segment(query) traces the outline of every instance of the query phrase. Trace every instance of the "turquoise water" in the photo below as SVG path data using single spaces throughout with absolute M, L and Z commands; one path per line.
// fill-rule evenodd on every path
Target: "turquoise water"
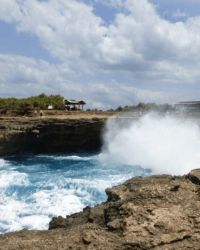
M 144 176 L 149 175 L 150 171 L 137 166 L 123 165 L 116 165 L 103 161 L 99 160 L 99 152 L 94 152 L 90 153 L 43 154 L 37 155 L 25 155 L 0 158 L 0 225 L 0 233 L 18 230 L 25 228 L 30 229 L 48 229 L 49 222 L 53 216 L 65 216 L 80 211 L 87 205 L 93 206 L 107 200 L 107 196 L 105 193 L 105 189 L 120 183 L 134 176 Z

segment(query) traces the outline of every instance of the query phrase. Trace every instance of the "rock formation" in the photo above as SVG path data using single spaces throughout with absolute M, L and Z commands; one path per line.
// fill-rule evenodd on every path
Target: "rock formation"
M 18 232 L 10 233 L 0 236 L 0 250 L 5 250 L 30 249 L 28 250 L 45 249 L 51 250 L 62 249 L 98 249 L 107 250 L 105 249 L 126 250 L 135 249 L 170 250 L 174 249 L 179 250 L 193 249 L 200 250 L 200 169 L 191 171 L 188 175 L 182 176 L 156 175 L 143 178 L 141 177 L 135 177 L 122 184 L 106 190 L 108 197 L 107 201 L 95 207 L 87 207 L 81 212 L 71 215 L 66 218 L 60 217 L 52 219 L 49 225 L 50 230 L 44 231 L 34 231 L 22 230 Z
M 25 151 L 29 149 L 37 153 L 50 152 L 60 152 L 72 149 L 76 149 L 81 146 L 94 140 L 98 140 L 100 138 L 102 127 L 104 126 L 106 119 L 102 118 L 82 119 L 55 119 L 47 118 L 49 119 L 17 120 L 0 120 L 0 156 L 8 154 L 14 154 L 21 150 Z

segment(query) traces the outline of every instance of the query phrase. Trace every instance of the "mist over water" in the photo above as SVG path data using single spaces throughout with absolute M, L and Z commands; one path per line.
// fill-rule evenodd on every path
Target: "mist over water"
M 146 169 L 150 169 L 152 174 L 162 174 L 181 175 L 186 174 L 191 170 L 200 167 L 200 131 L 198 123 L 193 120 L 184 119 L 170 116 L 170 115 L 162 117 L 155 114 L 147 114 L 139 119 L 109 119 L 104 135 L 104 141 L 105 143 L 103 151 L 99 157 L 102 161 L 111 162 L 119 165 L 124 164 L 135 166 L 141 166 Z

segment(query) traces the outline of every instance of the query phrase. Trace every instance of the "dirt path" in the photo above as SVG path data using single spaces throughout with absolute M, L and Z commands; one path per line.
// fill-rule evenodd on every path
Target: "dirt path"
M 0 120 L 28 120 L 45 119 L 84 119 L 89 119 L 96 118 L 103 119 L 103 118 L 107 119 L 112 116 L 110 115 L 112 114 L 68 114 L 62 113 L 64 114 L 58 114 L 50 115 L 47 113 L 46 115 L 44 111 L 44 115 L 43 116 L 39 116 L 39 114 L 37 117 L 33 116 L 0 116 Z

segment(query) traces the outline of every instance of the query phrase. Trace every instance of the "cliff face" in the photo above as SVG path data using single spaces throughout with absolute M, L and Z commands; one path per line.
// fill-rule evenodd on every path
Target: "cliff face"
M 55 119 L 47 118 L 49 119 L 15 120 L 0 120 L 0 155 L 2 156 L 8 154 L 14 154 L 21 150 L 25 151 L 28 150 L 32 150 L 37 153 L 44 152 L 60 152 L 68 150 L 75 149 L 82 146 L 86 143 L 96 140 L 100 139 L 102 129 L 107 119 L 102 118 L 82 119 Z
M 157 175 L 143 178 L 137 177 L 131 179 L 122 184 L 106 190 L 108 197 L 108 201 L 95 207 L 86 207 L 82 212 L 74 214 L 65 218 L 61 217 L 53 218 L 50 223 L 49 230 L 39 231 L 34 230 L 30 231 L 24 229 L 18 232 L 8 233 L 4 235 L 0 236 L 0 250 L 21 249 L 27 249 L 32 250 L 41 249 L 56 250 L 67 249 L 87 250 L 85 249 L 120 250 L 145 250 L 184 250 L 189 249 L 194 250 L 200 250 L 200 169 L 191 171 L 188 175 L 184 176 Z

